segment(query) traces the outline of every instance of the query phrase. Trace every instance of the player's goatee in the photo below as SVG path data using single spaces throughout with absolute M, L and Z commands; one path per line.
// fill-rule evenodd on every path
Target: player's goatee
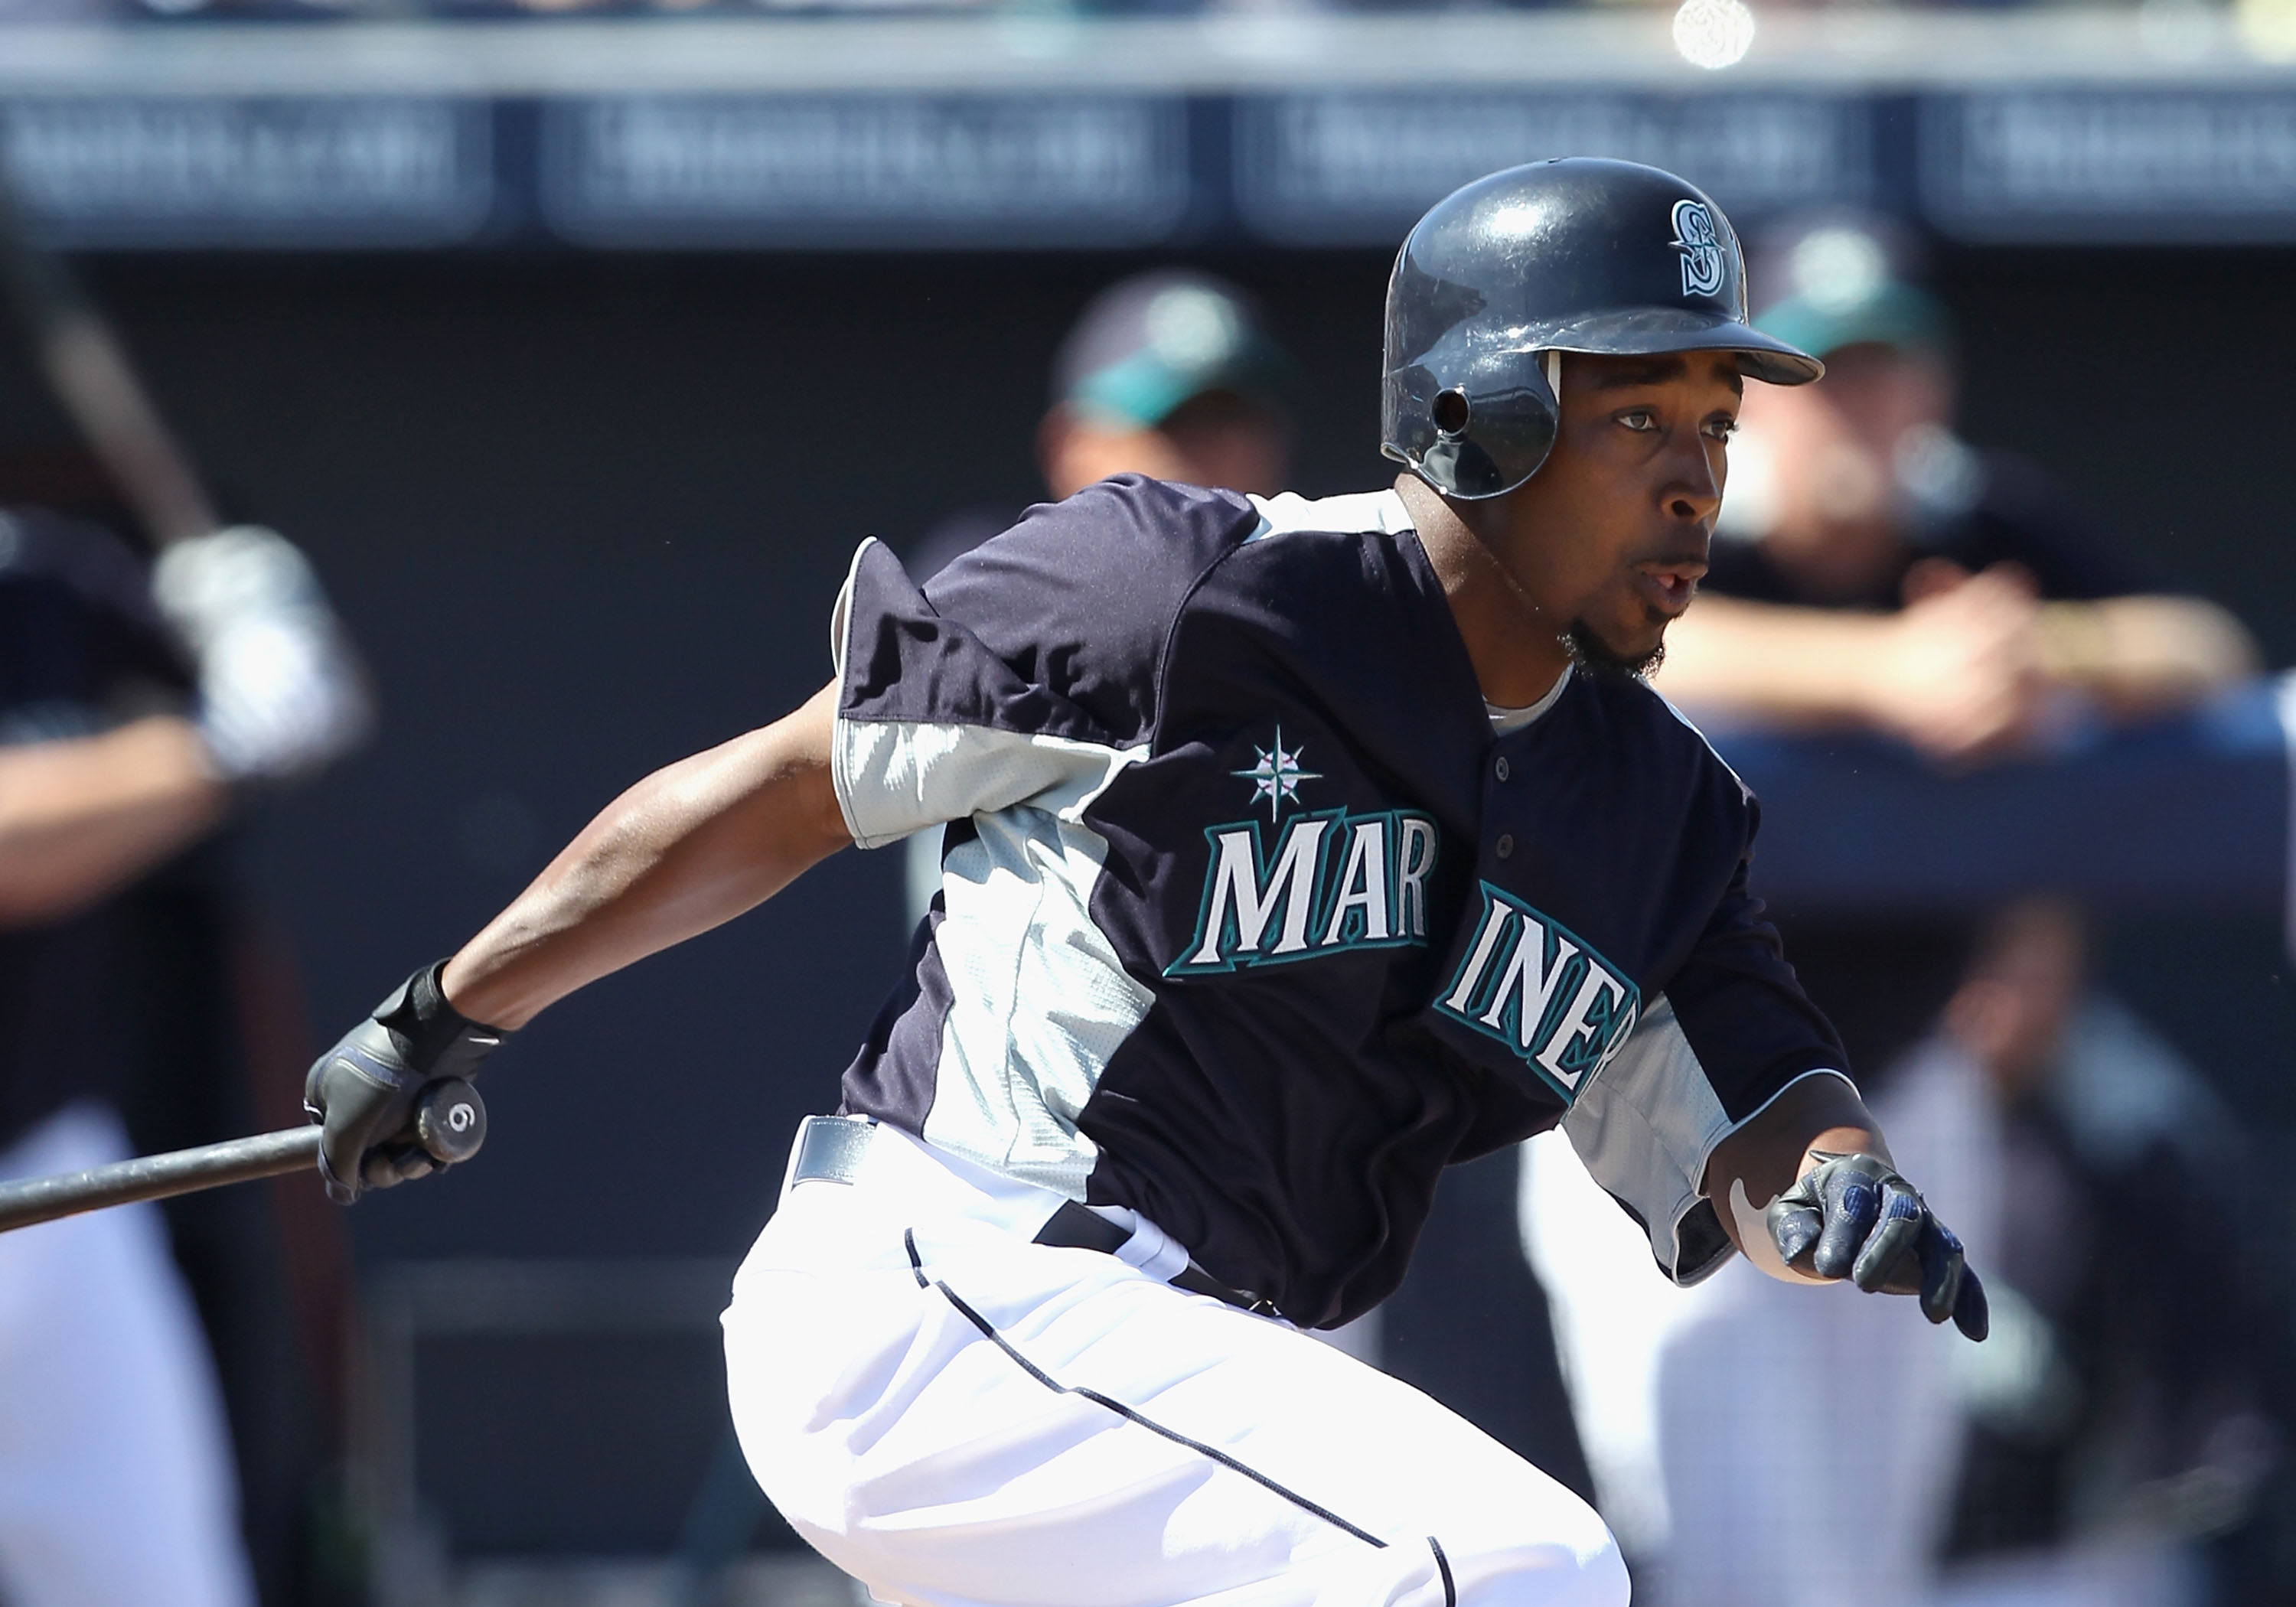
M 1603 641 L 1584 620 L 1575 621 L 1561 638 L 1576 668 L 1597 675 L 1645 680 L 1658 669 L 1665 658 L 1665 645 L 1662 639 L 1644 653 L 1632 656 L 1618 652 Z

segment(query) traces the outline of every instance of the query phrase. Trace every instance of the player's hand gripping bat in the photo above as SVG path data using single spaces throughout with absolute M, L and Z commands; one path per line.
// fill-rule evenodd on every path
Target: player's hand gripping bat
M 111 1164 L 72 1173 L 0 1184 L 0 1233 L 77 1214 L 315 1168 L 318 1165 L 322 1128 L 316 1124 Z M 487 1134 L 485 1104 L 469 1082 L 449 1078 L 432 1084 L 417 1102 L 414 1124 L 415 1139 L 439 1168 L 465 1161 L 477 1153 Z

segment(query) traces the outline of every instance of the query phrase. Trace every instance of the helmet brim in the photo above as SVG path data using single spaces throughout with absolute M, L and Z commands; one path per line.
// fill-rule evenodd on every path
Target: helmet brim
M 1664 356 L 1702 351 L 1729 352 L 1737 357 L 1739 371 L 1748 377 L 1779 385 L 1799 385 L 1818 380 L 1825 370 L 1821 360 L 1740 320 L 1720 314 L 1694 308 L 1653 307 L 1606 312 L 1546 328 L 1537 338 L 1521 340 L 1525 348 L 1615 357 Z

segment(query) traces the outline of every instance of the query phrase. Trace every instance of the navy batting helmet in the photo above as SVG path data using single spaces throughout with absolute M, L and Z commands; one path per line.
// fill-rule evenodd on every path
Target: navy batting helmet
M 1548 354 L 1652 355 L 1700 351 L 1733 352 L 1743 373 L 1778 384 L 1802 384 L 1823 373 L 1819 361 L 1749 324 L 1740 243 L 1726 216 L 1695 186 L 1659 168 L 1618 160 L 1577 158 L 1529 164 L 1488 176 L 1455 192 L 1423 216 L 1402 245 L 1390 279 L 1386 308 L 1382 448 L 1446 494 L 1470 500 L 1499 496 L 1526 482 L 1546 460 L 1556 434 L 1558 406 Z

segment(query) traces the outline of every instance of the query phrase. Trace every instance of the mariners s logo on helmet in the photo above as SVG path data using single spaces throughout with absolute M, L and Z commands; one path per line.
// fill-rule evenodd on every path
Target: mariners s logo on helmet
M 1724 274 L 1723 254 L 1711 216 L 1703 203 L 1686 198 L 1676 202 L 1671 211 L 1675 237 L 1671 243 L 1682 253 L 1681 269 L 1684 296 L 1714 296 L 1722 287 Z

